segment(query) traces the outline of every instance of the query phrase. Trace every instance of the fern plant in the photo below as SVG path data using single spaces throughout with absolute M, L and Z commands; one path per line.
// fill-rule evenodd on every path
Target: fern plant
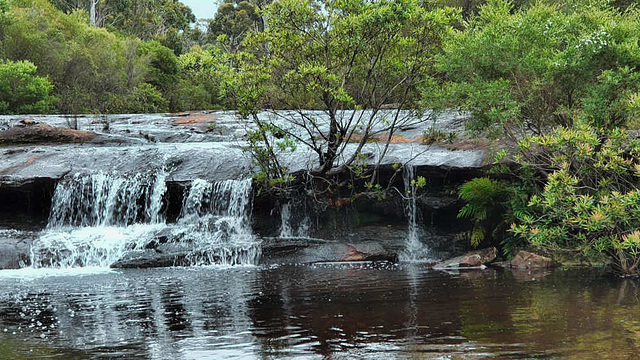
M 508 232 L 510 225 L 517 219 L 527 215 L 527 206 L 531 185 L 525 185 L 519 182 L 496 181 L 488 177 L 479 177 L 471 180 L 460 187 L 459 198 L 467 202 L 459 211 L 458 218 L 472 220 L 474 224 L 469 236 L 472 247 L 476 247 L 486 240 L 490 240 L 501 252 L 505 257 L 511 257 L 517 249 L 524 245 L 523 239 Z
M 459 191 L 459 197 L 468 203 L 461 208 L 458 214 L 458 218 L 470 219 L 474 221 L 474 226 L 470 235 L 471 245 L 477 247 L 486 238 L 489 216 L 490 213 L 495 211 L 502 201 L 503 187 L 498 181 L 486 177 L 476 178 L 462 185 Z

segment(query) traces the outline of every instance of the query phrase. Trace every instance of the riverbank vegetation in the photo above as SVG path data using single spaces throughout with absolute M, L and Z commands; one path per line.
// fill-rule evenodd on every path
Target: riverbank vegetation
M 211 19 L 197 27 L 191 10 L 177 1 L 130 1 L 0 0 L 0 113 L 118 113 L 161 112 L 204 109 L 233 109 L 253 124 L 248 149 L 260 171 L 259 180 L 275 186 L 288 178 L 288 169 L 278 160 L 301 145 L 317 156 L 317 163 L 310 175 L 324 179 L 345 171 L 360 179 L 367 189 L 384 189 L 375 167 L 367 169 L 364 147 L 376 137 L 388 145 L 396 130 L 426 121 L 429 114 L 455 109 L 467 114 L 466 128 L 476 136 L 496 141 L 491 152 L 495 159 L 486 176 L 463 185 L 459 195 L 466 203 L 459 215 L 475 222 L 469 237 L 473 245 L 496 244 L 506 256 L 517 248 L 534 246 L 555 255 L 566 254 L 595 262 L 607 257 L 620 272 L 640 274 L 640 142 L 636 136 L 640 121 L 640 11 L 632 1 L 504 0 L 376 0 L 332 0 L 224 1 Z M 323 116 L 308 116 L 307 109 L 322 110 Z M 269 110 L 271 118 L 257 116 Z

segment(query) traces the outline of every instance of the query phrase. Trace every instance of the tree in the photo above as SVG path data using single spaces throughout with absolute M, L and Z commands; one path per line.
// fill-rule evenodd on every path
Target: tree
M 211 36 L 217 39 L 218 37 L 223 36 L 222 43 L 228 47 L 230 51 L 237 51 L 241 43 L 251 31 L 262 31 L 262 18 L 260 17 L 258 7 L 247 1 L 226 0 L 219 6 L 214 18 L 208 23 L 208 31 Z
M 0 114 L 16 114 L 45 113 L 50 111 L 57 98 L 51 95 L 53 86 L 47 78 L 41 77 L 36 75 L 36 66 L 32 63 L 28 61 L 20 61 L 16 62 L 4 60 L 0 62 Z
M 230 55 L 218 47 L 209 46 L 205 48 L 194 46 L 191 51 L 180 56 L 179 61 L 181 71 L 184 84 L 181 87 L 185 93 L 181 96 L 181 102 L 183 107 L 191 109 L 210 109 L 223 106 L 227 104 L 226 99 L 220 98 L 220 86 L 228 68 L 229 59 Z
M 133 35 L 145 40 L 150 39 L 163 40 L 167 35 L 171 38 L 188 30 L 190 24 L 196 20 L 190 8 L 178 0 L 55 0 L 51 2 L 59 9 L 67 13 L 83 10 L 89 13 L 89 25 L 101 27 L 106 27 L 120 31 L 127 35 Z M 169 39 L 168 43 L 180 43 L 174 39 Z
M 487 132 L 496 136 L 506 135 L 513 144 L 528 133 L 542 134 L 557 125 L 570 126 L 577 113 L 591 113 L 594 98 L 610 97 L 611 101 L 636 88 L 638 84 L 624 79 L 624 68 L 634 69 L 639 65 L 638 30 L 638 17 L 633 13 L 623 14 L 605 4 L 594 2 L 577 3 L 573 12 L 560 12 L 558 7 L 540 3 L 526 10 L 515 11 L 507 0 L 493 0 L 481 7 L 480 14 L 469 21 L 465 28 L 456 31 L 444 47 L 444 54 L 439 58 L 438 67 L 447 81 L 443 93 L 432 89 L 424 93 L 427 99 L 446 100 L 440 104 L 446 107 L 455 107 L 473 114 L 468 127 L 478 132 Z M 621 125 L 625 120 L 601 111 L 600 115 L 614 116 L 593 121 L 610 122 L 610 126 Z M 618 81 L 617 85 L 605 86 L 604 81 Z M 601 76 L 608 71 L 613 72 L 610 79 Z M 606 96 L 600 91 L 609 91 Z
M 512 176 L 511 185 L 485 179 L 484 185 L 502 185 L 504 190 L 489 192 L 478 179 L 464 185 L 461 194 L 474 195 L 467 190 L 482 190 L 482 196 L 466 196 L 469 203 L 459 215 L 475 218 L 477 226 L 486 224 L 484 213 L 469 210 L 504 207 L 501 225 L 509 218 L 511 222 L 510 233 L 541 249 L 549 250 L 554 254 L 608 255 L 616 268 L 625 273 L 640 273 L 640 224 L 638 220 L 640 176 L 640 142 L 630 137 L 626 129 L 638 125 L 640 81 L 639 15 L 633 11 L 622 13 L 604 1 L 584 1 L 571 11 L 539 3 L 525 10 L 515 11 L 508 0 L 491 0 L 481 8 L 479 15 L 470 19 L 467 28 L 454 32 L 437 64 L 448 81 L 440 92 L 424 93 L 428 97 L 445 99 L 444 106 L 455 106 L 470 113 L 469 126 L 479 132 L 490 132 L 507 140 L 509 148 L 498 151 L 495 171 Z M 515 187 L 528 198 L 525 202 L 512 200 L 511 192 Z
M 362 149 L 373 135 L 383 133 L 390 138 L 399 127 L 415 124 L 421 117 L 409 116 L 400 109 L 414 109 L 418 89 L 430 81 L 434 56 L 440 51 L 443 38 L 450 30 L 451 23 L 457 19 L 457 13 L 448 9 L 425 10 L 416 0 L 390 1 L 386 0 L 371 2 L 363 0 L 282 0 L 265 7 L 266 29 L 262 32 L 252 32 L 243 44 L 246 50 L 236 57 L 239 62 L 226 94 L 234 96 L 241 114 L 251 118 L 259 129 L 255 134 L 265 147 L 254 148 L 257 161 L 268 177 L 281 177 L 286 173 L 276 156 L 277 138 L 286 138 L 313 151 L 317 157 L 317 165 L 311 172 L 324 177 L 345 170 L 362 159 Z M 269 110 L 277 121 L 265 121 L 256 115 L 261 110 Z M 323 116 L 308 113 L 309 108 L 322 110 Z M 279 112 L 273 108 L 293 109 L 293 112 Z M 349 143 L 356 143 L 355 149 L 346 150 Z M 389 104 L 396 110 L 384 110 Z

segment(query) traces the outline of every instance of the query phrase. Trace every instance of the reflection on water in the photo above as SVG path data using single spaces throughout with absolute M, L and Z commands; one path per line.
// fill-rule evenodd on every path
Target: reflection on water
M 85 359 L 103 359 L 119 357 L 129 359 L 315 358 L 322 359 L 379 358 L 474 359 L 635 359 L 640 351 L 640 294 L 636 281 L 614 278 L 595 272 L 561 271 L 550 274 L 516 274 L 491 270 L 447 274 L 412 265 L 363 265 L 220 268 L 187 268 L 98 272 L 70 276 L 65 273 L 19 277 L 13 272 L 0 272 L 0 359 L 40 358 Z

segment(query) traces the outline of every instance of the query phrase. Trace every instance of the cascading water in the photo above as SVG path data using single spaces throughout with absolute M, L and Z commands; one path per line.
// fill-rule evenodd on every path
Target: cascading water
M 195 265 L 217 263 L 226 265 L 249 264 L 255 264 L 261 253 L 261 246 L 252 233 L 250 225 L 250 203 L 251 179 L 244 180 L 228 180 L 216 183 L 212 183 L 202 180 L 195 180 L 184 198 L 181 217 L 178 221 L 178 230 L 175 235 L 179 235 L 182 240 L 194 244 L 193 250 L 185 257 L 189 264 Z
M 289 203 L 287 203 L 282 206 L 281 213 L 281 221 L 280 238 L 309 237 L 310 227 L 310 219 L 307 212 L 304 212 L 304 218 L 296 222 L 292 213 L 292 205 Z
M 198 265 L 221 264 L 226 265 L 255 264 L 260 255 L 261 246 L 252 234 L 249 220 L 251 180 L 231 180 L 215 183 L 196 179 L 185 194 L 181 216 L 175 224 L 166 224 L 163 214 L 163 199 L 167 189 L 164 172 L 150 176 L 138 175 L 126 177 L 114 174 L 77 175 L 58 184 L 52 199 L 52 209 L 47 228 L 32 245 L 31 266 L 60 268 L 79 267 L 107 267 L 129 255 L 147 251 L 162 240 L 165 249 L 175 251 L 180 265 Z
M 405 248 L 399 257 L 401 261 L 415 262 L 416 261 L 428 261 L 430 258 L 430 250 L 428 246 L 419 239 L 424 239 L 425 235 L 424 229 L 419 225 L 420 215 L 417 204 L 417 195 L 414 172 L 414 165 L 406 164 L 403 169 L 403 176 L 405 191 L 405 211 L 408 221 L 408 229 L 405 238 Z
M 52 201 L 52 209 L 49 219 L 48 228 L 56 228 L 67 226 L 97 226 L 128 225 L 136 223 L 157 223 L 163 221 L 161 214 L 162 202 L 166 189 L 164 171 L 152 176 L 147 176 L 140 174 L 130 177 L 119 176 L 115 174 L 100 173 L 88 176 L 79 174 L 58 184 L 54 193 Z

